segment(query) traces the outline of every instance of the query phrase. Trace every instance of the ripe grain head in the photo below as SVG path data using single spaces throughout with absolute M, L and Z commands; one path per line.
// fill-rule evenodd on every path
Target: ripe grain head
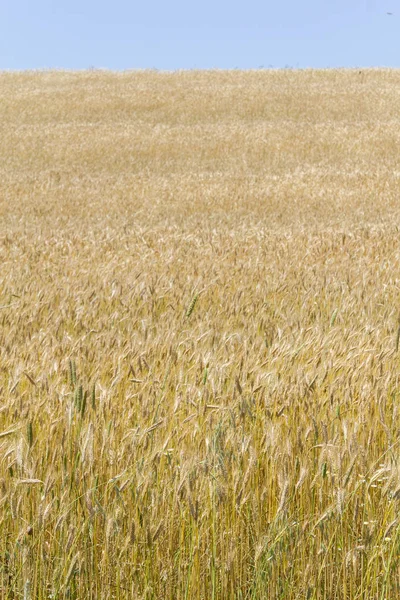
M 361 71 L 134 73 L 0 73 L 1 126 L 0 147 L 1 278 L 0 285 L 0 434 L 1 576 L 5 599 L 29 593 L 31 598 L 229 598 L 397 597 L 398 427 L 398 303 L 400 248 L 398 229 L 398 71 Z

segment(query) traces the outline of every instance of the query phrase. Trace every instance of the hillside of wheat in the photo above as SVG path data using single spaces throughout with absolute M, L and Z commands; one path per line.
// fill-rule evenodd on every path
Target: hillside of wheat
M 0 600 L 126 600 L 289 600 L 398 599 L 400 594 L 400 162 L 400 70 L 303 71 L 67 72 L 0 72 Z

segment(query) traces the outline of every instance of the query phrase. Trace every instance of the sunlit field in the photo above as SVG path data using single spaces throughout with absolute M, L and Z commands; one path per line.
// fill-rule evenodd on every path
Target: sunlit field
M 48 72 L 0 73 L 0 600 L 344 600 L 399 600 L 400 591 L 400 71 L 383 70 L 203 72 Z

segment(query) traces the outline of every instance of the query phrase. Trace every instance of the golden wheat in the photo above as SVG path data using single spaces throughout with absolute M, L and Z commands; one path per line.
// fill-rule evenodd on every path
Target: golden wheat
M 0 586 L 2 599 L 137 599 L 150 600 L 398 599 L 400 591 L 400 479 L 398 314 L 400 285 L 399 184 L 400 125 L 398 115 L 400 72 L 391 70 L 311 71 L 297 72 L 33 72 L 0 74 L 0 309 Z

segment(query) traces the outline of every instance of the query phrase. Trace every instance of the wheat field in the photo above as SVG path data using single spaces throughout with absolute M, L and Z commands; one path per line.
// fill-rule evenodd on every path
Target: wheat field
M 190 600 L 399 599 L 400 589 L 400 350 L 399 346 L 400 242 L 400 71 L 393 70 L 113 72 L 0 72 L 0 598 L 32 600 Z

